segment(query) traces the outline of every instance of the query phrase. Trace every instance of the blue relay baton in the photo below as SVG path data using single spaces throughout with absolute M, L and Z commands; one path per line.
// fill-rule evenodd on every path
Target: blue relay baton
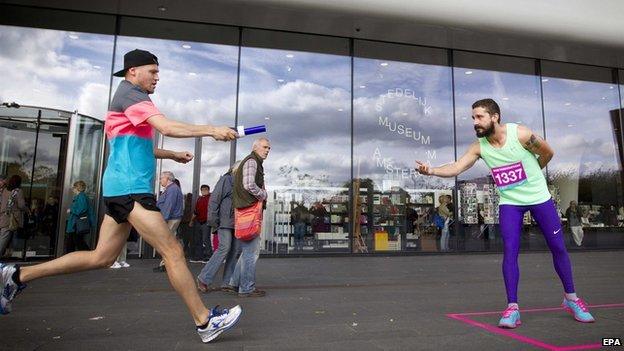
M 243 137 L 243 136 L 255 134 L 262 133 L 266 132 L 266 127 L 265 125 L 261 125 L 252 127 L 249 127 L 245 128 L 245 127 L 241 125 L 242 126 L 238 126 L 235 128 L 232 127 L 232 129 L 235 129 L 239 135 L 239 137 Z

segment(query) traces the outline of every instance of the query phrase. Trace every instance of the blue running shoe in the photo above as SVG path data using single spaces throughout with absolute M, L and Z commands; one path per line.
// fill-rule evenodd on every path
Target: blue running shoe
M 512 329 L 517 327 L 521 325 L 520 314 L 519 310 L 516 306 L 512 306 L 507 308 L 504 312 L 499 322 L 498 326 L 502 328 L 508 328 Z
M 207 327 L 203 329 L 197 328 L 197 332 L 204 343 L 208 343 L 218 337 L 222 333 L 234 327 L 240 318 L 242 311 L 242 309 L 238 304 L 230 309 L 225 309 L 219 310 L 217 305 L 211 310 Z
M 579 298 L 575 301 L 568 300 L 564 297 L 563 304 L 562 302 L 562 307 L 571 314 L 573 315 L 574 319 L 580 322 L 585 323 L 592 323 L 596 321 L 589 311 L 586 304 L 583 300 Z
M 23 290 L 27 286 L 24 284 L 17 285 L 13 280 L 12 277 L 15 272 L 19 270 L 18 266 L 0 263 L 0 287 L 2 291 L 0 298 L 0 315 L 7 314 L 11 312 L 12 308 L 11 304 L 16 295 Z

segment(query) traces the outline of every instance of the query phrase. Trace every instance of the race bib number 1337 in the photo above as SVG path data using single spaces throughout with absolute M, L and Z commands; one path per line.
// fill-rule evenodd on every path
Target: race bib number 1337
M 491 172 L 495 183 L 499 190 L 506 190 L 521 185 L 527 181 L 526 173 L 521 162 L 518 162 L 513 164 L 492 168 Z

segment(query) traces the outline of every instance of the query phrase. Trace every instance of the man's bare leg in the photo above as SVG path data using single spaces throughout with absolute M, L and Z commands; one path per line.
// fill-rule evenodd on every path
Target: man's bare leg
M 196 325 L 203 325 L 207 320 L 210 313 L 203 303 L 197 291 L 193 277 L 187 266 L 183 251 L 181 246 L 175 237 L 171 235 L 170 231 L 160 212 L 147 210 L 141 206 L 138 202 L 135 202 L 133 210 L 129 214 L 128 220 L 137 231 L 142 238 L 159 252 L 165 263 L 167 273 L 172 286 L 181 297 L 189 310 L 194 320 Z
M 177 230 L 180 224 L 180 220 L 168 220 L 170 221 L 165 221 L 172 235 L 176 238 L 177 238 Z M 159 266 L 160 267 L 165 265 L 164 260 L 164 259 L 160 261 Z
M 76 251 L 47 262 L 37 265 L 20 267 L 20 281 L 23 283 L 43 277 L 64 274 L 109 267 L 115 260 L 128 237 L 131 228 L 130 224 L 126 223 L 118 224 L 112 217 L 105 215 L 100 230 L 100 235 L 96 249 L 89 251 Z

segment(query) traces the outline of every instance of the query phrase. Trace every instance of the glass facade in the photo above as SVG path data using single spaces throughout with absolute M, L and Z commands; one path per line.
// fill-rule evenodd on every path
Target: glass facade
M 0 103 L 17 102 L 21 107 L 1 107 L 0 112 L 0 173 L 22 177 L 22 189 L 28 208 L 24 229 L 18 232 L 13 238 L 8 255 L 25 258 L 53 256 L 64 252 L 66 235 L 57 235 L 65 232 L 66 211 L 72 200 L 71 186 L 66 183 L 82 180 L 87 184 L 86 192 L 93 207 L 97 209 L 101 174 L 101 160 L 103 144 L 103 118 L 106 112 L 110 82 L 111 60 L 114 43 L 114 35 L 90 33 L 68 30 L 41 29 L 0 25 L 0 74 L 3 78 L 0 87 Z M 95 246 L 94 229 L 85 239 L 91 248 Z M 67 165 L 68 155 L 72 156 L 73 164 Z M 72 120 L 76 120 L 75 127 L 70 128 Z
M 99 202 L 101 183 L 101 175 L 103 171 L 103 146 L 105 142 L 104 127 L 102 121 L 89 117 L 77 114 L 73 114 L 73 123 L 70 123 L 68 143 L 66 155 L 66 166 L 64 184 L 73 184 L 80 180 L 84 181 L 87 185 L 85 193 L 94 207 L 94 212 L 97 213 Z M 85 239 L 86 243 L 91 243 L 91 247 L 95 247 L 97 229 L 92 227 L 90 232 Z M 73 194 L 65 192 L 66 197 L 64 203 L 70 203 Z M 61 223 L 60 229 L 64 228 L 65 223 Z
M 267 137 L 271 140 L 272 150 L 264 164 L 265 180 L 269 194 L 263 232 L 264 251 L 270 253 L 349 252 L 349 207 L 351 92 L 349 43 L 347 39 L 319 38 L 315 36 L 244 29 L 242 39 L 238 124 L 249 126 L 264 124 L 269 130 Z M 237 159 L 242 159 L 252 151 L 253 137 L 247 137 L 237 141 Z
M 22 178 L 21 189 L 31 214 L 27 219 L 24 229 L 13 237 L 10 255 L 16 257 L 50 256 L 56 246 L 60 198 L 62 194 L 64 151 L 59 151 L 67 148 L 67 135 L 69 128 L 69 113 L 60 112 L 27 107 L 13 108 L 1 107 L 0 112 L 0 154 L 0 173 L 11 176 L 16 175 Z
M 451 196 L 455 180 L 420 176 L 415 170 L 415 159 L 436 165 L 454 161 L 454 152 L 452 80 L 447 51 L 440 49 L 419 48 L 362 41 L 356 41 L 354 49 L 354 107 L 353 154 L 354 192 L 357 196 L 356 213 L 359 224 L 354 231 L 354 247 L 356 252 L 412 251 L 437 251 L 437 229 L 431 222 L 440 196 Z
M 556 192 L 555 196 L 561 211 L 564 222 L 569 222 L 571 202 L 576 202 L 580 210 L 584 237 L 582 241 L 574 243 L 573 247 L 602 247 L 622 244 L 624 214 L 622 184 L 621 131 L 620 97 L 613 70 L 554 62 L 543 62 L 542 71 L 542 83 L 544 94 L 544 111 L 547 137 L 554 149 L 560 153 L 548 166 L 549 180 Z
M 416 159 L 436 166 L 457 160 L 475 139 L 471 116 L 471 103 L 482 98 L 494 98 L 502 108 L 502 122 L 520 123 L 546 138 L 556 152 L 544 173 L 565 225 L 570 248 L 624 248 L 623 157 L 622 117 L 624 70 L 489 54 L 354 39 L 128 17 L 93 15 L 93 22 L 69 20 L 60 29 L 57 24 L 0 24 L 0 75 L 0 101 L 72 111 L 95 119 L 68 113 L 54 120 L 38 119 L 36 110 L 20 110 L 25 115 L 19 127 L 4 115 L 0 125 L 0 172 L 22 175 L 33 194 L 28 203 L 34 210 L 67 198 L 71 182 L 84 179 L 93 205 L 97 207 L 101 174 L 103 132 L 101 124 L 110 98 L 120 81 L 109 76 L 123 64 L 123 53 L 136 48 L 149 50 L 160 58 L 160 81 L 152 100 L 166 116 L 185 122 L 235 126 L 266 125 L 273 150 L 264 164 L 269 196 L 262 233 L 264 254 L 383 253 L 395 252 L 500 251 L 502 247 L 498 225 L 497 196 L 490 174 L 482 160 L 456 178 L 422 177 L 414 171 Z M 211 138 L 179 139 L 157 136 L 158 147 L 192 152 L 196 159 L 184 165 L 166 160 L 158 163 L 157 171 L 170 170 L 180 180 L 183 192 L 197 196 L 201 183 L 212 187 L 234 162 L 249 154 L 254 138 L 249 136 L 230 144 L 214 142 Z M 547 249 L 532 219 L 526 216 L 522 240 L 523 249 Z M 579 205 L 584 236 L 579 246 L 571 233 L 568 207 L 573 200 Z M 433 222 L 441 201 L 449 202 L 454 218 L 445 234 Z M 29 249 L 43 255 L 58 253 L 55 233 L 46 233 Z M 73 154 L 71 172 L 64 174 L 68 146 Z M 73 18 L 84 14 L 53 11 L 57 18 Z M 57 205 L 55 221 L 65 221 Z M 75 136 L 73 145 L 68 145 L 68 134 Z M 76 130 L 69 132 L 72 117 Z M 193 211 L 190 201 L 186 213 Z

